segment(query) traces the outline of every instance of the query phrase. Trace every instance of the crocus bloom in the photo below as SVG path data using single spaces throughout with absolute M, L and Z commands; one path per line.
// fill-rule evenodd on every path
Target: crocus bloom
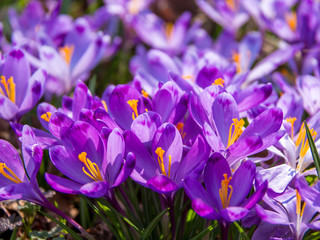
M 169 123 L 164 123 L 153 133 L 153 137 L 151 139 L 152 143 L 150 148 L 142 143 L 150 139 L 147 131 L 136 136 L 133 132 L 129 131 L 125 132 L 124 136 L 127 152 L 132 151 L 135 155 L 137 160 L 135 169 L 132 173 L 131 178 L 140 184 L 162 194 L 172 194 L 177 190 L 182 187 L 183 179 L 194 172 L 199 165 L 203 166 L 209 154 L 210 149 L 201 135 L 198 136 L 188 151 L 184 152 L 183 149 L 181 134 L 175 126 Z M 144 125 L 152 126 L 152 119 L 148 122 L 144 122 Z M 158 125 L 155 121 L 153 124 Z
M 266 110 L 260 114 L 243 130 L 244 124 L 244 120 L 239 118 L 239 114 L 238 107 L 234 99 L 230 94 L 225 92 L 218 86 L 211 86 L 208 90 L 207 94 L 204 94 L 199 97 L 193 95 L 189 105 L 189 110 L 193 118 L 203 130 L 204 135 L 213 150 L 225 155 L 230 165 L 232 165 L 242 158 L 259 152 L 273 145 L 284 135 L 285 131 L 279 131 L 283 119 L 281 109 L 277 108 L 271 108 Z
M 23 129 L 21 139 L 22 143 L 23 163 L 16 149 L 9 143 L 1 139 L 0 140 L 0 201 L 12 199 L 21 199 L 35 203 L 49 209 L 66 219 L 83 233 L 87 234 L 83 228 L 77 223 L 55 207 L 46 199 L 39 188 L 36 177 L 40 167 L 42 159 L 42 150 L 36 142 L 36 138 L 31 128 L 26 125 Z
M 239 220 L 246 216 L 251 208 L 255 206 L 262 198 L 265 193 L 267 186 L 267 182 L 265 182 L 258 187 L 253 195 L 251 195 L 247 200 L 246 198 L 252 187 L 255 176 L 255 172 L 256 168 L 254 163 L 250 161 L 243 162 L 237 170 L 233 174 L 226 159 L 220 153 L 213 153 L 206 164 L 204 171 L 204 180 L 205 190 L 200 182 L 195 179 L 189 177 L 185 179 L 184 184 L 185 189 L 192 202 L 192 208 L 202 217 L 212 220 L 217 220 L 220 222 L 231 222 Z
M 49 149 L 50 158 L 53 163 L 68 179 L 60 177 L 47 173 L 45 176 L 48 183 L 56 190 L 64 193 L 75 194 L 83 194 L 90 197 L 112 197 L 112 189 L 120 184 L 130 176 L 135 164 L 135 156 L 131 153 L 127 154 L 126 160 L 124 160 L 124 141 L 122 135 L 118 129 L 114 129 L 109 135 L 102 138 L 96 129 L 91 125 L 85 122 L 80 121 L 76 121 L 73 125 L 66 128 L 63 127 L 59 128 L 61 141 L 63 145 L 57 145 Z M 57 114 L 56 112 L 52 117 Z
M 259 217 L 265 222 L 277 225 L 273 227 L 273 231 L 270 231 L 271 229 L 269 225 L 265 223 L 258 227 L 252 239 L 268 239 L 271 237 L 285 237 L 278 234 L 287 232 L 286 237 L 292 237 L 301 240 L 308 229 L 313 229 L 320 230 L 320 223 L 318 219 L 315 215 L 319 210 L 319 205 L 317 205 L 319 194 L 316 190 L 309 187 L 305 180 L 300 178 L 296 180 L 296 184 L 297 189 L 288 188 L 282 195 L 272 198 L 265 196 L 263 200 L 267 205 L 266 209 L 256 204 L 256 210 Z M 266 228 L 269 228 L 269 231 L 265 231 Z M 320 187 L 318 183 L 316 188 Z
M 0 65 L 1 80 L 0 81 L 0 117 L 6 120 L 17 121 L 27 112 L 35 106 L 42 96 L 44 89 L 44 84 L 47 76 L 45 70 L 39 69 L 31 75 L 31 71 L 30 66 L 23 51 L 19 48 L 16 47 L 6 54 L 3 61 Z

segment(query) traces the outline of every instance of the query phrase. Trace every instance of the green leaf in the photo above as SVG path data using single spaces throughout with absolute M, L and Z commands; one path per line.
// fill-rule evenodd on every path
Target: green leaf
M 17 225 L 14 229 L 14 230 L 10 238 L 10 240 L 14 240 L 17 239 L 17 232 L 18 228 Z
M 318 240 L 320 237 L 320 232 L 316 232 L 312 233 L 309 235 L 303 238 L 305 240 Z
M 214 228 L 213 224 L 212 226 L 211 224 L 210 226 L 202 231 L 191 239 L 192 240 L 204 239 L 202 238 L 214 229 Z
M 236 222 L 234 222 L 234 224 L 238 230 L 241 235 L 242 239 L 246 240 L 250 240 L 246 233 L 245 232 L 240 225 Z
M 71 229 L 61 222 L 57 220 L 53 217 L 46 213 L 41 211 L 40 209 L 39 212 L 57 224 L 71 235 L 74 239 L 78 240 L 82 240 L 82 238 L 76 233 Z
M 152 232 L 155 227 L 162 217 L 169 209 L 168 208 L 164 210 L 155 217 L 150 223 L 144 231 L 143 234 L 140 239 L 141 240 L 147 239 Z
M 312 137 L 309 129 L 306 123 L 306 121 L 304 121 L 305 126 L 308 140 L 310 148 L 314 162 L 316 169 L 319 180 L 320 178 L 320 159 L 319 154 L 315 145 L 314 141 Z

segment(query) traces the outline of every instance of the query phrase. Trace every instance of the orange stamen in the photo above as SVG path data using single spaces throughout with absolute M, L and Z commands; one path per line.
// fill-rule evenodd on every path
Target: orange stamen
M 5 163 L 0 163 L 0 173 L 5 177 L 15 183 L 22 183 L 22 182 L 12 170 L 8 167 L 7 167 Z

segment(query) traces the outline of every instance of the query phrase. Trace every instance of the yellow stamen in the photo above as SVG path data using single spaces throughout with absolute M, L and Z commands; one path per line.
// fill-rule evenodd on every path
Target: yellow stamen
M 295 118 L 288 117 L 290 118 L 286 118 L 286 121 L 290 123 L 291 125 L 291 137 L 293 140 L 294 134 L 294 123 L 297 119 L 294 117 Z
M 59 48 L 59 52 L 60 54 L 64 59 L 68 65 L 70 65 L 71 59 L 74 51 L 74 47 L 72 44 L 71 46 L 67 45 L 63 47 L 61 47 Z
M 0 94 L 4 95 L 2 96 L 7 96 L 14 104 L 16 100 L 15 84 L 13 78 L 14 77 L 10 77 L 7 81 L 5 76 L 1 76 L 1 81 L 0 81 L 3 86 L 5 90 L 5 93 L 1 87 L 0 88 Z
M 239 138 L 243 131 L 242 129 L 245 123 L 243 119 L 240 119 L 240 122 L 237 118 L 233 119 L 233 122 L 230 126 L 229 131 L 228 144 L 227 148 L 228 147 L 231 145 Z M 234 127 L 234 129 L 232 128 Z M 232 130 L 233 129 L 233 132 Z
M 8 167 L 7 167 L 5 163 L 0 163 L 0 173 L 5 177 L 15 183 L 22 183 L 22 182 L 12 170 Z
M 237 73 L 243 72 L 242 71 L 240 61 L 240 54 L 236 52 L 233 52 L 232 54 L 232 58 L 233 60 L 236 64 L 237 69 Z
M 162 174 L 168 177 L 170 177 L 171 167 L 172 158 L 170 154 L 168 157 L 169 159 L 168 162 L 168 174 L 166 173 L 164 163 L 163 158 L 165 151 L 160 147 L 158 147 L 155 152 L 157 154 L 158 158 L 158 163 Z
M 224 179 L 222 180 L 221 181 L 221 188 L 219 189 L 219 193 L 222 204 L 222 205 L 224 209 L 229 206 L 230 201 L 233 191 L 233 187 L 228 183 L 231 181 L 232 177 L 227 178 L 227 174 L 223 174 Z M 230 187 L 230 192 L 228 195 L 228 190 Z
M 106 102 L 103 100 L 101 101 L 103 105 L 106 112 L 108 112 L 108 108 Z
M 304 157 L 309 149 L 309 144 L 308 140 L 306 136 L 306 130 L 304 126 L 304 123 L 302 123 L 298 136 L 297 140 L 296 141 L 296 146 L 298 147 L 300 145 L 300 156 L 301 162 Z M 317 132 L 313 130 L 315 129 L 310 129 L 310 132 L 313 139 L 314 140 L 317 134 Z M 301 164 L 299 163 L 298 165 L 300 166 Z
M 226 3 L 228 7 L 234 11 L 236 10 L 236 5 L 234 0 L 226 0 Z
M 142 95 L 146 98 L 148 98 L 148 96 L 149 96 L 147 92 L 143 90 L 141 90 Z
M 167 38 L 167 39 L 171 39 L 171 38 L 173 34 L 174 28 L 174 24 L 169 22 L 170 23 L 166 23 L 165 26 L 165 34 Z
M 285 15 L 285 19 L 287 23 L 291 29 L 292 31 L 296 31 L 297 27 L 297 16 L 296 12 L 292 11 L 290 13 L 286 13 Z
M 176 127 L 180 133 L 183 139 L 184 139 L 184 138 L 186 134 L 186 132 L 184 132 L 184 124 L 181 122 L 179 122 L 176 126 Z
M 87 153 L 86 152 L 82 152 L 82 153 L 78 155 L 79 160 L 83 163 L 84 163 L 86 167 L 89 172 L 86 171 L 85 167 L 82 168 L 83 172 L 88 176 L 95 181 L 103 181 L 103 179 L 100 172 L 99 168 L 96 163 L 91 162 L 87 157 Z
M 138 105 L 138 101 L 140 100 L 130 99 L 132 100 L 128 100 L 127 102 L 132 109 L 133 111 L 132 116 L 132 118 L 134 121 L 137 116 L 138 118 L 138 111 L 137 109 Z
M 128 5 L 129 13 L 133 15 L 134 15 L 138 14 L 141 8 L 141 0 L 132 0 L 130 1 L 129 1 Z
M 223 87 L 224 82 L 226 82 L 221 78 L 219 78 L 215 80 L 213 84 L 212 82 L 212 85 L 219 85 Z
M 302 217 L 303 214 L 305 209 L 306 202 L 305 201 L 302 207 L 302 210 L 301 207 L 301 196 L 296 188 L 295 192 L 296 190 L 296 214 L 301 217 Z
M 44 121 L 49 122 L 50 119 L 52 114 L 51 112 L 45 112 L 47 113 L 43 113 L 41 116 L 41 119 L 46 120 Z

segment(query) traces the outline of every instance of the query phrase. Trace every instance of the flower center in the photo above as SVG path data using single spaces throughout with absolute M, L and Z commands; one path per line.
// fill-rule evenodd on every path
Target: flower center
M 294 137 L 294 123 L 297 119 L 294 117 L 295 118 L 288 117 L 290 118 L 286 118 L 286 121 L 290 123 L 291 125 L 291 139 L 295 138 Z
M 157 154 L 158 158 L 158 163 L 161 170 L 161 173 L 166 176 L 169 177 L 170 177 L 171 167 L 171 155 L 169 155 L 168 172 L 168 174 L 167 174 L 165 169 L 163 157 L 165 152 L 161 147 L 158 147 L 155 152 Z
M 59 48 L 59 52 L 60 54 L 64 59 L 69 66 L 71 61 L 71 60 L 74 50 L 74 46 L 72 45 L 67 45 L 63 47 L 61 47 Z
M 300 154 L 299 154 L 301 159 L 303 159 L 310 147 L 309 148 L 309 143 L 307 138 L 306 135 L 306 130 L 304 124 L 302 123 L 298 136 L 298 137 L 296 141 L 296 146 L 297 148 L 300 144 Z M 310 129 L 310 132 L 313 139 L 314 140 L 317 134 L 317 132 L 313 130 L 315 129 Z
M 229 132 L 228 143 L 227 147 L 229 147 L 231 145 L 239 138 L 243 131 L 242 129 L 245 123 L 243 119 L 240 119 L 240 122 L 236 117 L 234 120 L 233 118 L 233 122 L 230 126 Z
M 236 64 L 237 69 L 237 73 L 243 72 L 242 71 L 240 61 L 240 54 L 236 52 L 233 52 L 232 54 L 232 58 L 233 60 Z
M 168 40 L 170 40 L 172 37 L 174 29 L 174 24 L 169 22 L 170 23 L 166 23 L 165 26 L 165 34 Z
M 103 100 L 101 100 L 101 101 L 106 112 L 108 112 L 108 108 L 106 102 Z
M 47 113 L 43 113 L 41 116 L 41 119 L 46 120 L 44 121 L 49 122 L 50 118 L 51 118 L 52 114 L 51 112 L 45 112 Z
M 212 82 L 212 85 L 218 85 L 223 87 L 224 82 L 226 82 L 221 78 L 219 78 L 215 80 L 213 84 Z
M 127 102 L 132 109 L 133 111 L 132 115 L 132 119 L 135 120 L 136 116 L 137 118 L 139 114 L 138 115 L 138 111 L 137 109 L 139 100 L 131 99 L 132 100 L 128 100 Z
M 99 168 L 96 163 L 91 162 L 87 157 L 87 153 L 86 152 L 82 152 L 82 153 L 78 155 L 79 160 L 83 163 L 85 164 L 86 168 L 84 166 L 82 169 L 85 174 L 95 181 L 103 181 L 103 179 L 100 172 Z
M 176 125 L 176 127 L 180 133 L 183 139 L 185 138 L 186 132 L 184 132 L 184 123 L 180 122 Z
M 142 90 L 141 89 L 141 94 L 146 98 L 150 97 L 149 96 L 149 95 L 146 91 Z
M 134 15 L 138 14 L 142 6 L 142 1 L 140 0 L 131 0 L 130 2 L 129 0 L 128 7 L 129 13 L 133 14 Z
M 5 177 L 15 183 L 22 183 L 22 182 L 12 170 L 8 167 L 7 167 L 5 163 L 0 163 L 0 173 Z
M 0 93 L 4 96 L 8 97 L 14 104 L 16 99 L 15 84 L 13 78 L 14 77 L 10 77 L 7 81 L 5 76 L 1 76 L 0 84 L 1 82 L 2 86 L 0 88 Z M 3 87 L 4 89 L 4 90 L 2 89 Z
M 222 204 L 222 205 L 224 209 L 229 206 L 230 201 L 233 191 L 233 187 L 228 183 L 230 182 L 232 178 L 231 175 L 228 179 L 227 174 L 223 174 L 224 179 L 222 180 L 221 181 L 221 188 L 219 189 L 219 193 Z M 228 191 L 229 189 L 230 187 L 230 192 Z
M 296 12 L 292 11 L 290 12 L 285 14 L 285 19 L 287 23 L 291 29 L 292 31 L 296 31 L 297 27 L 297 16 Z

